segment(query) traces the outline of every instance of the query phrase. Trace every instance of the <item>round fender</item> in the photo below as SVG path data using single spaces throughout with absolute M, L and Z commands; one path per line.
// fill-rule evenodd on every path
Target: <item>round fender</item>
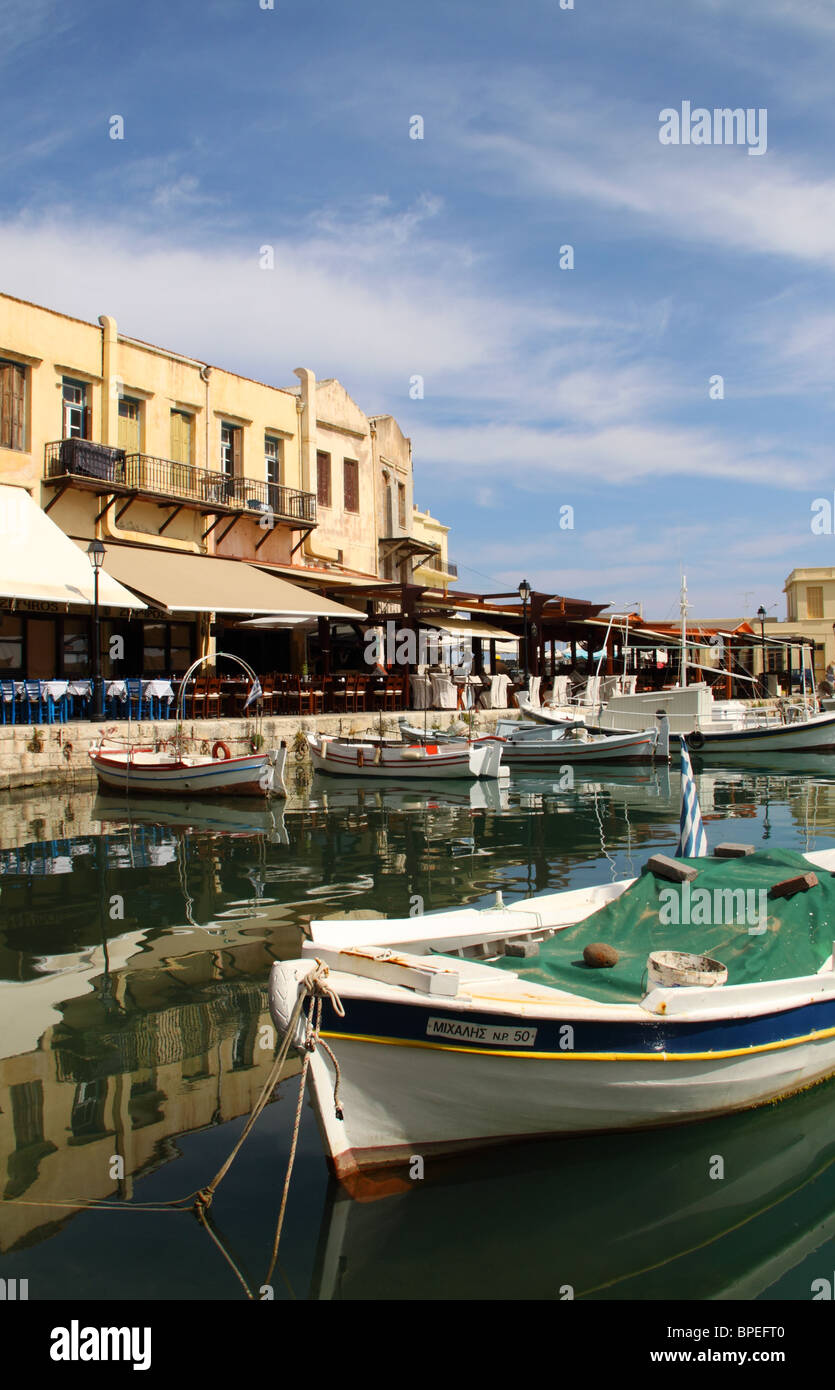
M 227 760 L 231 758 L 231 753 L 229 747 L 225 742 L 219 740 L 214 743 L 211 752 L 212 760 Z
M 699 730 L 695 730 L 691 734 L 687 735 L 686 741 L 689 747 L 696 751 L 703 748 L 705 742 L 703 733 Z

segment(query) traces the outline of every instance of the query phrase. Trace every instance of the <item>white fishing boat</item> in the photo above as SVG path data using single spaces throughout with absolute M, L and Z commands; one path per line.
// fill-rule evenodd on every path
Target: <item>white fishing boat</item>
M 504 764 L 532 767 L 605 762 L 636 762 L 667 758 L 669 750 L 669 731 L 667 718 L 661 713 L 657 727 L 620 735 L 606 734 L 590 730 L 580 721 L 554 721 L 550 726 L 539 722 L 499 720 L 492 733 L 479 735 L 473 741 L 477 743 L 502 742 Z M 402 740 L 418 743 L 430 740 L 438 744 L 451 741 L 457 736 L 447 731 L 435 730 L 422 731 L 417 727 L 401 721 Z
M 286 748 L 238 756 L 225 756 L 226 745 L 215 745 L 215 755 L 185 754 L 156 745 L 123 747 L 103 739 L 89 754 L 100 787 L 128 794 L 156 794 L 181 797 L 185 795 L 263 797 L 273 795 L 286 796 L 283 774 L 286 761 Z
M 815 715 L 799 715 L 784 723 L 750 724 L 722 729 L 699 727 L 687 735 L 687 747 L 703 756 L 713 756 L 723 758 L 727 756 L 792 753 L 817 754 L 835 751 L 835 713 L 826 712 Z
M 503 744 L 494 740 L 490 742 L 416 743 L 410 745 L 374 737 L 347 739 L 309 732 L 306 736 L 314 769 L 319 772 L 353 777 L 421 780 L 445 778 L 496 778 L 509 775 L 502 763 Z
M 646 934 L 647 902 L 661 890 L 655 875 L 545 895 L 511 904 L 393 920 L 313 922 L 300 960 L 274 964 L 270 981 L 270 1009 L 278 1029 L 286 1030 L 307 976 L 323 962 L 342 1014 L 326 998 L 322 1040 L 310 1057 L 312 1094 L 330 1167 L 339 1178 L 410 1157 L 529 1138 L 646 1128 L 700 1119 L 776 1100 L 835 1073 L 835 970 L 831 942 L 835 849 L 804 855 L 775 850 L 742 860 L 689 860 L 721 891 L 736 891 L 758 871 L 762 884 L 804 868 L 824 871 L 793 914 L 783 899 L 761 934 L 718 924 L 731 974 L 725 985 L 716 962 L 697 954 L 711 932 L 693 926 Z M 585 970 L 577 952 L 611 933 L 613 908 L 620 908 L 625 929 L 617 941 L 624 954 L 625 969 Z M 670 984 L 676 968 L 647 965 L 646 945 L 683 940 L 689 947 L 682 985 Z M 541 942 L 550 947 L 546 965 L 525 958 Z
M 591 733 L 583 724 L 568 724 L 560 728 L 525 722 L 499 721 L 496 726 L 495 737 L 502 740 L 503 755 L 507 766 L 532 767 L 607 762 L 639 762 L 667 758 L 669 749 L 668 720 L 661 714 L 657 727 L 620 735 Z
M 192 663 L 182 680 L 178 696 L 178 722 L 170 739 L 157 739 L 151 744 L 137 744 L 102 730 L 97 744 L 88 751 L 100 788 L 132 795 L 270 797 L 287 795 L 284 779 L 287 751 L 285 746 L 233 756 L 228 745 L 222 740 L 215 741 L 210 755 L 188 751 L 183 725 L 187 683 L 202 662 L 224 656 L 240 664 L 251 678 L 251 699 L 255 700 L 260 690 L 257 676 L 242 659 L 227 653 L 215 653 Z M 259 723 L 256 719 L 256 733 L 260 740 Z

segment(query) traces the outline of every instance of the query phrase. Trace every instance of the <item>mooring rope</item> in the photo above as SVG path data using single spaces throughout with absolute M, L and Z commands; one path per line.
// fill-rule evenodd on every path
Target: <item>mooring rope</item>
M 180 1198 L 158 1203 L 113 1202 L 109 1200 L 35 1201 L 24 1199 L 2 1199 L 7 1204 L 79 1210 L 115 1211 L 155 1213 L 192 1211 L 232 1269 L 250 1299 L 256 1298 L 233 1258 L 211 1226 L 209 1212 L 215 1194 L 269 1100 L 288 1055 L 306 1003 L 308 1005 L 304 1038 L 304 1056 L 290 1150 L 269 1268 L 265 1283 L 269 1283 L 276 1265 L 300 1130 L 303 1101 L 312 1053 L 320 1043 L 331 1059 L 335 1070 L 334 1101 L 336 1117 L 341 1120 L 344 1116 L 339 1101 L 340 1070 L 333 1052 L 320 1036 L 324 999 L 328 999 L 338 1015 L 344 1018 L 345 1011 L 337 992 L 327 980 L 329 970 L 324 962 L 316 958 L 314 968 L 304 978 L 280 1046 L 270 1071 L 239 1138 L 222 1166 L 206 1186 Z

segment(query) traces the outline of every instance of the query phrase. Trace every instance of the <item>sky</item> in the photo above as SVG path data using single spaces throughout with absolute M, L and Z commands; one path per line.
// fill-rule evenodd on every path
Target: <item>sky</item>
M 686 573 L 692 617 L 785 615 L 784 580 L 795 566 L 835 565 L 835 536 L 811 524 L 816 499 L 834 500 L 835 102 L 835 3 L 826 0 L 536 0 L 418 0 L 307 0 L 147 0 L 133 7 L 98 0 L 0 0 L 0 289 L 90 321 L 111 313 L 123 332 L 277 385 L 294 386 L 297 365 L 340 380 L 368 414 L 392 413 L 413 441 L 416 502 L 451 527 L 449 549 L 464 589 L 493 592 L 519 585 L 642 611 L 651 619 L 677 616 L 681 572 Z M 722 143 L 718 108 L 752 113 L 738 143 Z M 679 143 L 659 138 L 672 128 L 668 112 L 677 112 Z

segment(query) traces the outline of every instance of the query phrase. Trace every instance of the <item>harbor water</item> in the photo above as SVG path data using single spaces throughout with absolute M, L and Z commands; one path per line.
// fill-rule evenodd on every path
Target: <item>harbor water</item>
M 653 852 L 675 853 L 680 801 L 678 772 L 602 768 L 572 775 L 513 774 L 509 784 L 374 785 L 291 772 L 289 799 L 263 806 L 107 799 L 88 790 L 32 796 L 0 804 L 0 1278 L 26 1280 L 29 1298 L 165 1299 L 321 1298 L 810 1299 L 812 1285 L 835 1269 L 835 1084 L 828 1082 L 780 1104 L 706 1123 L 644 1133 L 509 1146 L 425 1164 L 348 1194 L 328 1177 L 312 1109 L 306 1100 L 278 1264 L 265 1283 L 296 1112 L 298 1063 L 291 1065 L 217 1192 L 206 1227 L 193 1218 L 188 1199 L 214 1176 L 232 1148 L 272 1066 L 276 1043 L 266 1001 L 272 961 L 296 956 L 308 920 L 350 914 L 407 915 L 576 887 L 634 876 Z M 708 839 L 811 850 L 835 844 L 835 778 L 823 759 L 804 768 L 694 767 Z

